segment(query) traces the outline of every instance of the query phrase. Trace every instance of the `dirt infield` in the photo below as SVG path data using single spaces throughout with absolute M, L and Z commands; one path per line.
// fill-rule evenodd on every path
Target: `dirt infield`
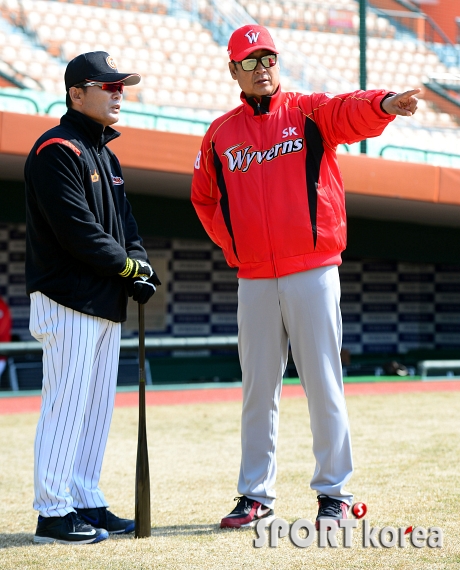
M 191 404 L 214 402 L 221 402 L 240 401 L 242 397 L 242 387 L 213 387 L 207 388 L 173 389 L 164 390 L 158 389 L 148 390 L 146 394 L 146 402 L 147 406 Z M 345 384 L 345 392 L 346 396 L 357 395 L 374 395 L 407 393 L 460 391 L 460 380 L 437 380 L 436 381 L 406 382 L 389 382 L 349 383 Z M 6 394 L 0 398 L 0 414 L 8 414 L 38 412 L 40 408 L 41 395 L 27 395 L 19 396 Z M 118 392 L 116 396 L 116 407 L 133 407 L 138 405 L 137 388 L 132 391 Z M 282 398 L 294 398 L 304 396 L 304 391 L 300 385 L 284 385 L 282 394 Z

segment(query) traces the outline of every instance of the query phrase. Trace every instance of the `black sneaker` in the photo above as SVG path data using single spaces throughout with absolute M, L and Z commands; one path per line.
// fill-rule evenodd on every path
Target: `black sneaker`
M 123 519 L 118 517 L 112 513 L 105 507 L 88 509 L 90 508 L 77 508 L 76 510 L 78 514 L 84 521 L 97 528 L 102 528 L 107 530 L 109 534 L 125 534 L 133 532 L 135 529 L 135 521 L 130 519 Z
M 326 519 L 331 520 L 331 524 L 334 524 L 338 526 L 338 521 L 347 518 L 348 505 L 344 502 L 332 498 L 325 495 L 320 495 L 317 497 L 318 501 L 318 514 L 316 520 L 316 529 L 319 530 L 319 519 Z
M 235 497 L 235 501 L 238 501 L 237 505 L 232 512 L 222 519 L 220 524 L 220 528 L 231 528 L 254 527 L 258 520 L 265 518 L 269 520 L 274 519 L 274 511 L 257 501 L 250 499 L 245 496 Z
M 63 517 L 50 517 L 46 518 L 39 515 L 36 531 L 34 538 L 34 542 L 43 544 L 48 543 L 73 544 L 87 544 L 99 542 L 108 538 L 108 533 L 105 529 L 96 528 L 84 522 L 74 511 Z

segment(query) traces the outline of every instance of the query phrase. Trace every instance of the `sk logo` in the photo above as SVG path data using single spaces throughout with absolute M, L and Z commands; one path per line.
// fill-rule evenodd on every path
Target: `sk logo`
M 94 183 L 99 181 L 99 176 L 96 170 L 95 168 L 94 173 L 91 174 L 91 179 L 93 183 Z
M 258 39 L 260 32 L 255 33 L 252 29 L 245 34 L 246 38 L 247 37 L 250 44 L 256 43 Z
M 285 138 L 292 135 L 298 136 L 296 129 L 298 127 L 289 127 L 284 129 L 283 128 L 282 134 L 283 132 L 283 137 L 281 138 Z

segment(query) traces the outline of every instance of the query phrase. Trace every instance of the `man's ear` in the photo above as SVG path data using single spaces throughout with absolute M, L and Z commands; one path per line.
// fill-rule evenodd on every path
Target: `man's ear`
M 228 63 L 230 73 L 232 77 L 232 79 L 237 80 L 236 65 L 235 63 L 231 62 Z
M 76 87 L 71 87 L 69 90 L 69 96 L 71 101 L 73 105 L 80 106 L 81 106 L 83 102 L 82 99 L 82 94 L 84 93 L 83 89 Z

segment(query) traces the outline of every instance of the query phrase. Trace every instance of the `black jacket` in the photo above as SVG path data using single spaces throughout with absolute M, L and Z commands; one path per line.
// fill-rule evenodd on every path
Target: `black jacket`
M 114 153 L 107 148 L 106 144 L 120 135 L 116 130 L 103 126 L 81 113 L 71 109 L 61 118 L 60 125 L 44 133 L 33 146 L 25 165 L 26 199 L 26 284 L 27 295 L 38 290 L 58 303 L 83 313 L 119 322 L 125 321 L 129 282 L 117 274 L 124 269 L 127 256 L 136 259 L 148 260 L 129 203 L 125 195 L 121 167 Z

